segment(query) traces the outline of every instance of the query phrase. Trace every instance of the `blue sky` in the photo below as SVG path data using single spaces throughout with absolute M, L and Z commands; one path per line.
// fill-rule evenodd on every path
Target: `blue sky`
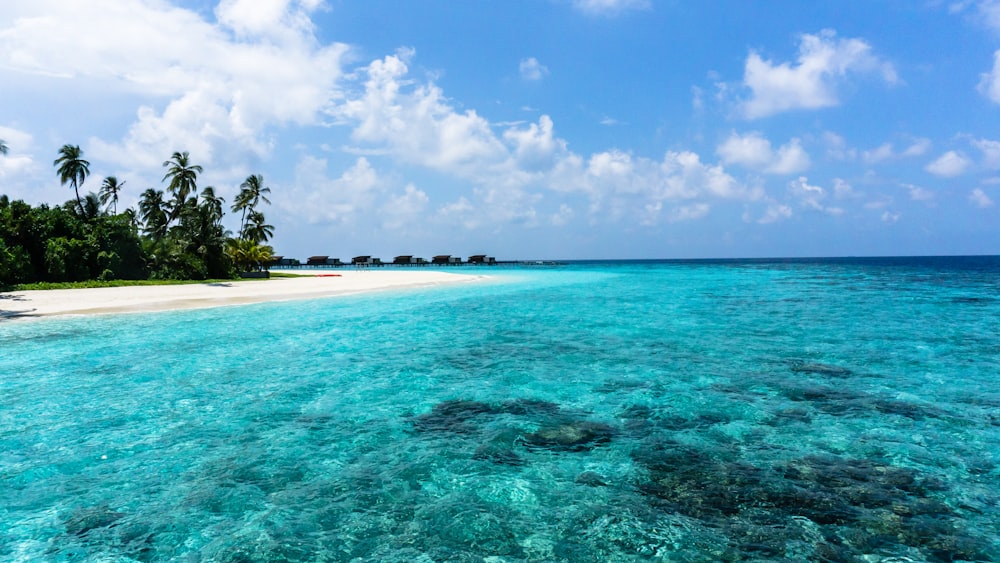
M 0 158 L 0 192 L 34 203 L 60 204 L 73 196 L 71 188 L 60 186 L 51 164 L 63 143 L 79 144 L 92 169 L 83 191 L 96 190 L 105 175 L 125 180 L 124 204 L 131 205 L 148 186 L 162 189 L 163 161 L 180 149 L 205 168 L 199 185 L 213 185 L 229 202 L 246 176 L 260 172 L 272 190 L 268 219 L 276 228 L 275 251 L 288 256 L 491 254 L 501 259 L 660 258 L 945 254 L 997 254 L 1000 245 L 1000 0 L 691 2 L 644 0 L 405 1 L 285 0 L 14 0 L 0 14 L 0 134 L 11 150 Z

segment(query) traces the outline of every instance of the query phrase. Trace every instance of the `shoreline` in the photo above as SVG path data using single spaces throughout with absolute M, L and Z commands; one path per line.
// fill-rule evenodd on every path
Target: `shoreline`
M 331 297 L 396 289 L 405 289 L 483 280 L 488 276 L 434 271 L 377 271 L 305 272 L 280 270 L 298 277 L 194 284 L 16 291 L 0 295 L 0 320 L 18 320 L 75 315 L 94 315 L 182 310 Z

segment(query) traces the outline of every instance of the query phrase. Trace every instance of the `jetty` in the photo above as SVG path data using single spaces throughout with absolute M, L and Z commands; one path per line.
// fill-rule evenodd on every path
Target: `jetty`
M 415 255 L 399 255 L 388 261 L 369 255 L 356 256 L 347 261 L 327 255 L 310 256 L 303 261 L 298 259 L 284 256 L 274 256 L 265 266 L 269 268 L 285 268 L 289 269 L 306 268 L 339 268 L 343 267 L 358 268 L 389 267 L 471 267 L 522 266 L 560 266 L 566 263 L 553 261 L 537 260 L 522 261 L 516 260 L 498 260 L 494 257 L 484 254 L 471 255 L 466 260 L 459 256 L 444 254 L 432 256 L 429 260 Z

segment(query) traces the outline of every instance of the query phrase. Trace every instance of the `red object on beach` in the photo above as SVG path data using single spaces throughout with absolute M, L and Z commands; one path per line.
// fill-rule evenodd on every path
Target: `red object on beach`
M 341 277 L 341 274 L 317 274 L 317 277 Z

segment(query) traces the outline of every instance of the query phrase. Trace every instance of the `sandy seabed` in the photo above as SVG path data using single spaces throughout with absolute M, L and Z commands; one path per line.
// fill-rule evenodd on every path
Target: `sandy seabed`
M 283 272 L 297 275 L 293 278 L 278 278 L 198 284 L 20 291 L 0 294 L 0 318 L 22 318 L 157 311 L 202 308 L 276 301 L 317 298 L 393 289 L 401 289 L 482 280 L 487 276 L 449 273 L 436 271 L 356 270 L 295 270 Z

